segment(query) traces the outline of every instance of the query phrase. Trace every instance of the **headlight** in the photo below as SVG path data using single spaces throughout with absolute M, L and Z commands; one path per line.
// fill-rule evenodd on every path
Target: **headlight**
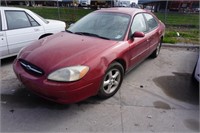
M 50 80 L 57 81 L 65 82 L 74 81 L 78 80 L 85 76 L 88 71 L 89 71 L 89 67 L 85 66 L 71 66 L 73 67 L 68 67 L 59 69 L 55 71 L 48 75 L 48 79 Z

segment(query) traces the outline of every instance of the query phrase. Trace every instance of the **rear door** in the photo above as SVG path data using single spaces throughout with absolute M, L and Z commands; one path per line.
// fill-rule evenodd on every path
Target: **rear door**
M 161 33 L 158 28 L 158 23 L 154 17 L 152 17 L 154 16 L 148 13 L 144 13 L 144 16 L 146 20 L 148 27 L 149 30 L 147 34 L 145 34 L 149 36 L 149 43 L 150 53 L 154 51 L 156 49 L 157 45 L 160 41 L 160 33 Z
M 44 35 L 44 30 L 42 26 L 32 17 L 24 11 L 22 10 L 5 10 L 5 15 L 7 24 L 7 28 L 6 32 L 8 45 L 9 53 L 10 54 L 17 54 L 21 48 L 22 48 L 28 45 L 32 42 L 39 39 L 39 38 L 43 33 Z
M 5 22 L 1 20 L 3 20 L 3 15 L 1 9 L 0 11 L 0 58 L 4 57 L 2 56 L 7 56 L 9 52 L 8 53 L 8 48 L 6 34 L 4 30 L 2 29 L 4 29 L 3 26 L 4 25 L 3 22 Z

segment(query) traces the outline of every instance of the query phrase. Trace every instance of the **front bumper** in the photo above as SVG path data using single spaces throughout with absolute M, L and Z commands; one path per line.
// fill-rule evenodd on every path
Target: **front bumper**
M 101 78 L 86 80 L 82 79 L 78 81 L 74 82 L 59 82 L 49 81 L 46 77 L 45 75 L 40 77 L 37 77 L 32 75 L 28 73 L 23 69 L 19 63 L 20 62 L 16 59 L 13 64 L 13 69 L 18 79 L 30 90 L 36 94 L 44 98 L 55 102 L 67 104 L 72 103 L 78 102 L 85 99 L 89 97 L 97 94 L 102 79 Z

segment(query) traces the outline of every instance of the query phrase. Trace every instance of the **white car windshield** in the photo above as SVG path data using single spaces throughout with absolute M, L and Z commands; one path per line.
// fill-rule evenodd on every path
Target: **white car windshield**
M 86 35 L 90 36 L 94 36 L 106 39 L 113 40 L 123 40 L 129 24 L 130 18 L 130 16 L 126 14 L 118 13 L 103 12 L 99 12 L 97 13 L 92 13 L 86 16 L 81 19 L 68 29 L 68 31 L 77 34 Z

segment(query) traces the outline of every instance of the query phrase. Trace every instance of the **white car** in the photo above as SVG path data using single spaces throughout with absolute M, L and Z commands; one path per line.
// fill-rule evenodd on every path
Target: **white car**
M 34 41 L 53 34 L 63 31 L 65 31 L 66 25 L 64 22 L 56 20 L 44 19 L 38 15 L 31 11 L 26 9 L 21 8 L 9 7 L 0 7 L 0 59 L 15 55 L 17 55 L 21 48 L 22 48 L 30 44 L 30 43 Z

